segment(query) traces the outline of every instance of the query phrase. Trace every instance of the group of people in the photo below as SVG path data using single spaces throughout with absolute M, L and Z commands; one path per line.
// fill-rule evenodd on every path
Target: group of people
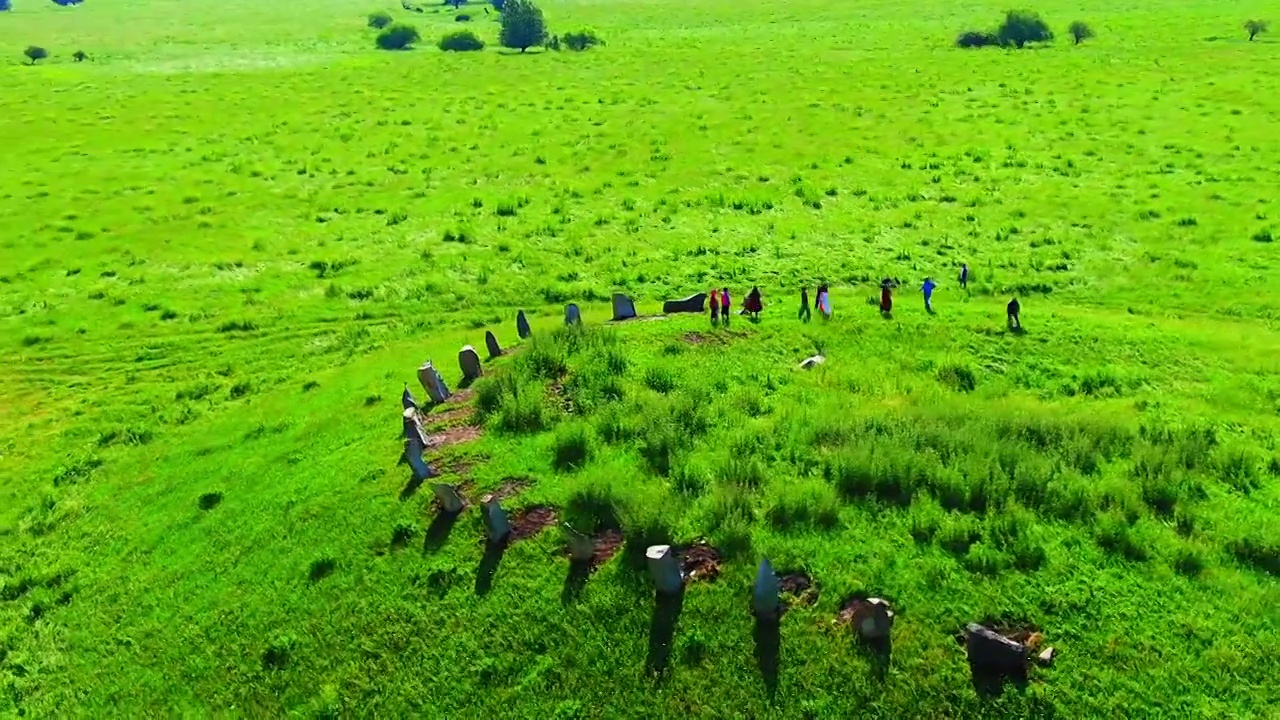
M 728 327 L 731 308 L 731 297 L 727 287 L 719 290 L 713 289 L 708 293 L 712 325 L 723 324 Z M 893 304 L 893 290 L 900 286 L 900 280 L 885 277 L 880 284 L 881 291 L 879 309 L 886 316 L 891 315 Z M 832 317 L 832 307 L 828 283 L 823 283 L 817 287 L 812 309 L 817 310 L 826 321 Z M 763 308 L 761 294 L 758 287 L 753 287 L 745 300 L 740 314 L 750 316 L 757 321 Z M 932 295 L 938 284 L 930 277 L 926 277 L 920 289 L 922 293 L 926 312 L 933 314 Z M 1008 325 L 1012 329 L 1021 331 L 1020 316 L 1020 304 L 1015 296 L 1007 305 Z M 806 286 L 801 292 L 799 319 L 804 322 L 810 322 L 812 315 L 810 305 L 809 291 Z M 970 272 L 967 264 L 963 264 L 959 276 L 959 287 L 967 290 Z

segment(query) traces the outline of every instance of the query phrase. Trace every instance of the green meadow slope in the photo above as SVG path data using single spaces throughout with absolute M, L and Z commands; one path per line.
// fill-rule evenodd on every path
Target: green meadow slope
M 393 10 L 427 39 L 409 53 L 376 52 L 364 17 L 381 6 L 334 0 L 306 4 L 93 0 L 75 8 L 20 0 L 0 21 L 0 515 L 0 716 L 109 715 L 964 717 L 1265 717 L 1280 704 L 1280 445 L 1280 289 L 1278 40 L 1240 29 L 1266 3 L 1039 4 L 1057 33 L 1083 18 L 1099 38 L 1016 51 L 954 49 L 957 32 L 994 26 L 1003 8 L 987 2 L 546 1 L 552 31 L 593 26 L 608 44 L 583 53 L 502 53 L 494 14 L 464 7 L 489 50 L 444 55 L 433 40 L 458 26 L 453 9 Z M 429 358 L 457 385 L 456 352 L 489 330 L 514 351 L 485 364 L 486 378 L 428 416 L 431 464 L 473 501 L 494 491 L 517 516 L 537 507 L 592 533 L 622 532 L 623 544 L 584 581 L 571 573 L 562 537 L 551 527 L 488 554 L 475 504 L 449 525 L 402 464 L 399 392 Z M 977 620 L 1038 628 L 1060 657 L 1021 685 L 974 687 L 955 633 Z M 711 285 L 764 291 L 764 318 L 713 329 L 704 316 L 607 324 L 611 292 L 630 293 L 643 315 Z M 719 577 L 690 583 L 673 626 L 657 617 L 643 547 L 704 539 L 720 552 Z M 748 595 L 763 556 L 814 584 L 783 616 L 776 640 L 754 625 Z M 859 593 L 889 598 L 898 613 L 890 657 L 869 653 L 837 619 L 844 600 Z M 799 287 L 832 283 L 835 319 L 798 321 Z M 875 311 L 876 283 L 902 278 L 892 318 Z M 1026 333 L 1005 329 L 1004 304 L 1019 295 Z M 927 275 L 941 282 L 929 316 L 914 289 Z M 565 302 L 584 307 L 584 330 L 561 328 Z M 517 344 L 516 310 L 530 313 L 535 338 Z M 34 67 L 21 64 L 32 43 L 53 53 Z M 961 262 L 974 270 L 967 292 L 955 286 Z M 807 372 L 795 366 L 817 352 L 827 363 Z

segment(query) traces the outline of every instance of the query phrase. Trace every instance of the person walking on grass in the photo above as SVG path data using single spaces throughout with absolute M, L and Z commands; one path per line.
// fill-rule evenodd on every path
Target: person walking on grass
M 1008 325 L 1011 330 L 1018 331 L 1022 329 L 1020 322 L 1020 304 L 1016 296 L 1007 304 L 1007 315 Z
M 724 287 L 721 294 L 721 313 L 723 325 L 728 328 L 730 320 L 731 300 L 728 288 Z
M 959 277 L 959 282 L 961 289 L 967 290 L 967 285 L 969 278 L 969 268 L 967 264 L 962 264 L 962 266 Z
M 931 297 L 934 290 L 937 287 L 930 277 L 926 277 L 922 285 L 921 289 L 923 296 L 925 308 L 928 313 L 933 314 L 933 309 L 931 305 Z
M 762 301 L 761 294 L 757 286 L 754 286 L 745 299 L 742 313 L 750 316 L 753 320 L 758 321 L 760 312 L 762 311 Z
M 816 304 L 824 320 L 830 320 L 832 316 L 832 306 L 830 297 L 828 284 L 824 283 L 819 286 Z
M 881 313 L 885 315 L 891 314 L 892 310 L 892 292 L 893 282 L 888 278 L 884 278 L 881 284 L 881 295 L 879 308 Z
M 811 319 L 811 311 L 809 305 L 809 297 L 807 287 L 802 287 L 801 302 L 799 313 L 799 319 L 807 324 Z
M 717 290 L 712 289 L 709 295 L 710 313 L 712 326 L 717 325 L 719 320 L 719 313 L 720 305 Z

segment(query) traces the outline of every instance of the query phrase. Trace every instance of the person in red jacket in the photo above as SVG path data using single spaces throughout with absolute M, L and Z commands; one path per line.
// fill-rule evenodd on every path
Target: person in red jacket
M 884 314 L 890 314 L 892 310 L 892 282 L 887 278 L 882 281 L 881 288 L 880 311 Z
M 718 323 L 718 319 L 720 305 L 719 301 L 718 292 L 714 289 L 712 289 L 709 294 L 709 298 L 711 323 L 714 327 Z

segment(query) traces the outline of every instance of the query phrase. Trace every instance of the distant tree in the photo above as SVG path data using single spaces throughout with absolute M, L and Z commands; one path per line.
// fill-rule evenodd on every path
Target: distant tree
M 376 29 L 383 29 L 393 23 L 393 18 L 387 11 L 377 11 L 369 15 L 367 19 L 368 27 Z
M 1002 45 L 1012 45 L 1022 49 L 1027 43 L 1048 41 L 1053 39 L 1053 34 L 1048 25 L 1036 12 L 1023 10 L 1021 11 L 1008 11 L 1005 20 L 998 30 L 997 35 Z
M 1082 21 L 1074 21 L 1069 27 L 1069 32 L 1073 38 L 1075 44 L 1080 44 L 1085 40 L 1095 38 L 1095 33 L 1087 24 Z
M 485 46 L 484 42 L 473 32 L 469 30 L 459 30 L 445 34 L 438 43 L 439 49 L 443 51 L 461 52 L 476 51 L 482 50 Z
M 996 34 L 991 32 L 977 31 L 967 31 L 958 36 L 955 43 L 957 47 L 964 48 L 978 48 L 999 45 L 1000 41 Z
M 7 11 L 11 10 L 11 4 L 10 0 L 0 0 L 0 12 Z
M 542 45 L 547 39 L 546 27 L 542 11 L 530 0 L 504 0 L 501 21 L 500 41 L 503 46 L 525 52 L 528 48 Z
M 81 50 L 77 50 L 72 56 L 75 62 L 82 62 L 89 58 L 86 53 Z
M 53 0 L 54 3 L 62 7 L 80 5 L 84 0 Z
M 1269 28 L 1269 22 L 1261 20 L 1250 20 L 1245 23 L 1244 27 L 1249 35 L 1249 41 L 1253 41 L 1255 37 L 1266 32 Z
M 490 4 L 497 10 L 500 12 L 503 10 L 505 4 L 505 0 L 490 0 Z
M 400 50 L 407 49 L 414 43 L 420 40 L 420 35 L 414 26 L 403 23 L 395 23 L 383 29 L 376 38 L 377 47 L 386 50 Z
M 47 50 L 41 47 L 35 46 L 29 46 L 25 49 L 24 54 L 30 61 L 30 65 L 35 65 L 37 61 L 48 58 L 49 54 Z

